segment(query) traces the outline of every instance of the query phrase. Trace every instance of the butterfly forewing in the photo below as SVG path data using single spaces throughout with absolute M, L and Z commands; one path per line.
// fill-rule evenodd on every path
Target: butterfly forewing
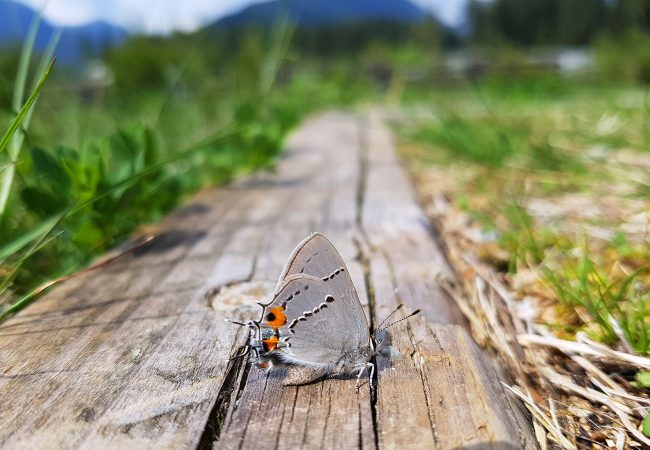
M 326 291 L 336 298 L 338 303 L 343 305 L 347 311 L 342 322 L 334 325 L 338 327 L 345 325 L 347 327 L 346 334 L 351 340 L 351 345 L 367 345 L 369 338 L 368 323 L 362 308 L 355 288 L 347 268 L 340 254 L 329 240 L 319 233 L 314 233 L 299 244 L 290 257 L 280 277 L 280 284 L 289 276 L 296 274 L 304 274 L 313 276 L 323 280 L 326 286 Z
M 324 278 L 329 276 L 341 267 L 345 267 L 344 261 L 337 250 L 329 240 L 319 233 L 312 233 L 311 235 L 298 244 L 289 258 L 279 279 L 280 285 L 287 276 L 292 274 L 303 273 L 315 276 L 319 278 Z

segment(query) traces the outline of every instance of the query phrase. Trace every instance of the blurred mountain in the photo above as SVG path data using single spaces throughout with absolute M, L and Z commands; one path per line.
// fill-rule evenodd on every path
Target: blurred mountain
M 55 53 L 59 64 L 66 65 L 76 65 L 87 59 L 100 56 L 104 49 L 118 45 L 124 42 L 127 36 L 127 32 L 121 28 L 103 21 L 96 21 L 84 25 L 60 27 L 62 34 Z M 0 0 L 0 47 L 15 45 L 20 46 L 26 37 L 31 23 L 38 13 L 29 7 L 9 0 Z M 43 51 L 46 47 L 57 28 L 42 18 L 36 38 L 35 45 L 36 51 Z
M 208 28 L 229 28 L 250 25 L 272 25 L 280 17 L 286 17 L 300 26 L 321 26 L 353 22 L 384 21 L 412 23 L 420 21 L 430 16 L 417 6 L 406 0 L 351 0 L 343 1 L 321 0 L 274 0 L 249 6 L 235 14 L 219 19 Z

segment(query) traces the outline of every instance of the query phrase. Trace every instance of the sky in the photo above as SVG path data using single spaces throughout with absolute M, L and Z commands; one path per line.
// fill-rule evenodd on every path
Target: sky
M 38 10 L 46 3 L 44 15 L 52 23 L 58 25 L 78 25 L 97 20 L 104 20 L 124 27 L 130 30 L 156 34 L 164 34 L 175 30 L 192 31 L 205 24 L 243 8 L 261 0 L 48 0 L 17 0 Z M 466 0 L 410 0 L 426 10 L 434 11 L 443 22 L 450 25 L 459 24 Z

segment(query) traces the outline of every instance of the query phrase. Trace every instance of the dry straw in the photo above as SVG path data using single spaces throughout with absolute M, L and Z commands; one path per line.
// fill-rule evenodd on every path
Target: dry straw
M 650 359 L 633 353 L 628 346 L 622 345 L 627 351 L 618 351 L 590 339 L 585 335 L 578 332 L 575 342 L 554 337 L 544 326 L 535 324 L 530 314 L 522 313 L 521 305 L 492 269 L 478 261 L 471 251 L 462 247 L 462 241 L 445 227 L 445 220 L 449 220 L 450 206 L 443 197 L 434 197 L 433 213 L 445 240 L 450 261 L 461 275 L 463 286 L 455 286 L 449 282 L 442 283 L 467 317 L 477 340 L 492 347 L 510 370 L 513 379 L 505 388 L 522 401 L 532 416 L 535 434 L 542 449 L 559 446 L 566 449 L 589 448 L 606 448 L 627 449 L 650 448 L 650 439 L 640 431 L 641 422 L 650 405 L 650 401 L 619 373 L 633 373 L 641 369 L 650 370 Z

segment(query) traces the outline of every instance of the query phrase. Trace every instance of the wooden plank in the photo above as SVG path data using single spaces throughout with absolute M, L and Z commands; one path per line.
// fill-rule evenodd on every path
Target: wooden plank
M 423 316 L 398 324 L 380 337 L 398 349 L 402 357 L 389 360 L 378 356 L 377 432 L 379 448 L 432 448 L 451 449 L 474 445 L 478 448 L 537 448 L 525 418 L 517 414 L 488 359 L 480 353 L 465 329 L 465 321 L 457 308 L 440 287 L 440 279 L 454 283 L 453 272 L 432 236 L 429 226 L 416 202 L 406 175 L 396 159 L 390 134 L 377 118 L 371 116 L 367 125 L 366 180 L 365 184 L 362 225 L 367 240 L 370 278 L 374 293 L 375 317 L 384 317 L 401 302 L 411 308 L 423 308 Z
M 238 181 L 229 187 L 202 192 L 186 207 L 175 212 L 160 225 L 157 238 L 147 247 L 97 271 L 75 278 L 0 326 L 0 445 L 13 448 L 55 447 L 60 448 L 197 448 L 376 448 L 451 448 L 468 444 L 532 447 L 525 425 L 511 410 L 490 363 L 467 336 L 462 316 L 439 287 L 440 277 L 453 281 L 454 275 L 434 239 L 425 217 L 413 198 L 409 181 L 394 154 L 390 133 L 373 118 L 367 124 L 356 115 L 332 112 L 313 117 L 294 133 L 273 173 L 262 173 Z M 345 259 L 371 323 L 386 316 L 399 302 L 424 309 L 423 317 L 393 327 L 382 336 L 403 354 L 397 358 L 378 357 L 377 398 L 373 398 L 367 384 L 357 393 L 355 380 L 334 379 L 299 387 L 282 387 L 280 377 L 229 359 L 244 344 L 245 332 L 222 319 L 258 317 L 255 302 L 272 288 L 293 246 L 314 230 L 330 237 Z
M 213 311 L 190 300 L 201 285 L 210 261 L 182 257 L 195 246 L 200 245 L 206 224 L 183 222 L 183 228 L 163 229 L 160 239 L 144 251 L 120 261 L 120 266 L 90 274 L 73 281 L 67 289 L 76 288 L 70 297 L 62 290 L 56 291 L 7 323 L 1 328 L 2 376 L 2 392 L 7 392 L 0 415 L 0 442 L 7 447 L 39 448 L 48 447 L 82 447 L 96 430 L 103 433 L 104 443 L 157 442 L 167 446 L 192 445 L 197 441 L 221 374 L 225 368 L 225 357 L 215 351 L 214 339 L 232 340 L 232 331 L 224 329 L 221 323 L 206 336 L 204 332 L 211 327 Z M 205 200 L 214 204 L 203 219 L 208 223 L 227 212 L 227 207 L 234 200 L 229 193 L 219 193 Z M 183 340 L 171 341 L 178 326 L 189 321 L 202 325 L 189 335 L 196 340 L 189 353 L 185 353 Z M 214 353 L 201 364 L 179 366 L 173 358 L 200 358 L 200 350 L 206 349 Z M 226 227 L 221 230 L 224 242 L 230 231 Z M 177 372 L 185 366 L 188 371 L 179 376 Z M 151 390 L 137 391 L 145 383 Z M 178 429 L 162 426 L 177 423 Z M 13 333 L 13 339 L 7 339 L 6 333 Z
M 327 380 L 321 383 L 296 387 L 283 387 L 279 377 L 270 376 L 256 368 L 252 367 L 236 409 L 227 423 L 218 442 L 218 448 L 258 448 L 262 439 L 267 448 L 321 448 L 374 447 L 374 433 L 369 389 L 367 385 L 357 394 L 355 380 Z M 358 251 L 349 230 L 354 229 L 357 218 L 357 187 L 360 175 L 359 157 L 360 145 L 356 120 L 351 115 L 324 115 L 306 125 L 292 140 L 290 148 L 308 149 L 302 160 L 286 161 L 279 173 L 301 174 L 308 177 L 312 188 L 293 191 L 293 201 L 287 202 L 279 211 L 279 220 L 269 251 L 265 253 L 254 278 L 276 278 L 294 246 L 311 231 L 318 230 L 326 234 L 342 253 L 358 283 L 363 281 L 362 271 L 355 258 Z M 314 135 L 319 137 L 314 145 Z M 359 295 L 366 295 L 364 288 Z

